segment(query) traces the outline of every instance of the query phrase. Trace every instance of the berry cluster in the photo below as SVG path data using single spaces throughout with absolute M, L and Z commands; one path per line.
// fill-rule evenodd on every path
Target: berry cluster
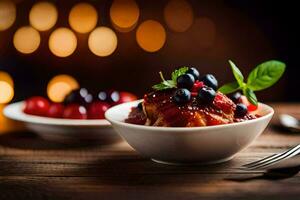
M 193 97 L 196 98 L 197 102 L 201 104 L 212 104 L 217 94 L 218 82 L 216 78 L 211 74 L 207 74 L 200 78 L 200 74 L 198 70 L 194 68 L 189 68 L 186 73 L 181 75 L 177 77 L 176 84 L 177 88 L 174 94 L 173 98 L 175 103 L 179 105 L 182 105 L 190 102 Z M 247 99 L 238 92 L 237 92 L 228 97 L 236 104 L 235 117 L 240 118 L 244 117 L 249 111 L 253 111 L 257 109 L 257 106 L 252 105 Z
M 202 104 L 208 104 L 212 103 L 216 95 L 216 91 L 215 91 L 218 87 L 218 82 L 215 77 L 211 74 L 207 74 L 200 78 L 200 74 L 198 70 L 194 68 L 189 68 L 186 72 L 186 73 L 179 76 L 178 75 L 176 83 L 178 88 L 175 92 L 173 98 L 175 102 L 176 103 L 180 105 L 184 104 L 190 101 L 192 97 L 196 97 L 197 101 Z
M 106 110 L 112 106 L 123 103 L 133 101 L 138 99 L 135 95 L 128 92 L 120 92 L 113 90 L 105 91 L 101 91 L 96 94 L 98 95 L 93 95 L 85 88 L 81 88 L 76 90 L 71 91 L 65 98 L 63 103 L 55 103 L 51 102 L 45 98 L 37 96 L 27 99 L 25 104 L 24 113 L 28 114 L 41 116 L 55 118 L 78 119 L 104 119 L 104 114 Z

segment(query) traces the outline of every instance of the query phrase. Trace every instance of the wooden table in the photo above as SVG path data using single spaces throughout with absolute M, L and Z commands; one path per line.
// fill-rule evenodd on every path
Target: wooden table
M 17 125 L 19 131 L 15 131 L 0 135 L 0 199 L 10 200 L 31 199 L 37 200 L 42 199 L 151 199 L 159 200 L 174 199 L 292 199 L 300 199 L 300 175 L 287 179 L 274 181 L 266 180 L 255 180 L 244 182 L 237 182 L 226 180 L 233 177 L 254 176 L 259 175 L 261 171 L 245 172 L 234 168 L 249 162 L 286 149 L 300 143 L 300 135 L 290 133 L 270 127 L 248 148 L 236 156 L 233 160 L 226 163 L 212 166 L 171 166 L 158 164 L 140 156 L 125 143 L 111 146 L 91 145 L 60 145 L 42 140 L 33 134 L 22 130 Z M 273 104 L 278 113 L 283 112 L 300 115 L 300 104 Z M 4 124 L 0 122 L 2 127 L 8 123 L 10 127 L 17 127 L 7 120 Z

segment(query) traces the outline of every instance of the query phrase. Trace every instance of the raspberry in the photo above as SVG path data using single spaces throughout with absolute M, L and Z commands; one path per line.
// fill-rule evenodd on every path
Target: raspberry
M 195 82 L 191 90 L 191 92 L 198 92 L 200 88 L 201 88 L 205 85 L 204 84 L 202 81 L 197 81 L 199 80 L 195 81 Z

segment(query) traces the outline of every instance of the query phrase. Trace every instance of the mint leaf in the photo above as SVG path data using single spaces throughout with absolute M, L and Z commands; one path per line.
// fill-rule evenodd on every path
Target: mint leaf
M 247 87 L 253 90 L 253 91 L 257 91 L 265 89 L 271 86 L 278 81 L 285 71 L 286 65 L 282 62 L 274 60 L 272 60 L 263 63 L 259 65 L 253 70 L 251 72 L 248 77 L 247 82 Z
M 176 88 L 177 86 L 177 78 L 182 75 L 186 73 L 187 72 L 189 68 L 187 67 L 183 67 L 179 69 L 178 69 L 173 72 L 172 73 L 172 80 L 166 80 L 163 75 L 162 72 L 159 72 L 159 74 L 161 78 L 162 82 L 153 86 L 152 88 L 156 90 L 163 90 L 167 89 Z
M 250 103 L 256 106 L 258 105 L 258 101 L 256 96 L 254 92 L 249 88 L 247 88 L 243 90 L 244 95 L 245 95 Z
M 172 73 L 171 77 L 172 75 L 172 82 L 173 80 L 176 84 L 177 81 L 177 78 L 182 75 L 186 73 L 187 72 L 189 68 L 187 67 L 182 67 L 178 69 L 177 69 L 173 72 Z
M 238 83 L 240 87 L 244 87 L 244 78 L 241 72 L 235 64 L 230 60 L 229 59 L 229 63 L 233 72 L 233 74 Z
M 163 82 L 158 84 L 157 84 L 151 87 L 154 89 L 157 90 L 163 90 L 171 88 L 170 87 L 170 86 L 163 83 Z
M 238 83 L 236 82 L 231 82 L 233 83 L 229 83 L 224 85 L 220 88 L 217 90 L 225 94 L 227 94 L 237 91 L 240 87 Z

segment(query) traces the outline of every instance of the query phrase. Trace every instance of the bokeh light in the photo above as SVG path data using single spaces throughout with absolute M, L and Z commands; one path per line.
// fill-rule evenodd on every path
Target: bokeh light
M 136 34 L 136 38 L 137 42 L 141 48 L 148 52 L 155 52 L 159 50 L 164 46 L 166 39 L 166 33 L 164 28 L 159 22 L 152 20 L 147 20 L 142 23 L 138 28 Z
M 16 49 L 20 52 L 25 54 L 29 54 L 32 53 L 37 50 L 40 44 L 41 38 L 39 32 L 30 26 L 26 26 L 18 29 L 15 33 L 13 39 L 13 43 Z
M 67 94 L 71 92 L 73 90 L 79 88 L 79 85 L 75 78 L 71 77 L 73 76 L 62 74 L 64 75 L 58 75 L 51 79 L 48 84 L 47 89 L 47 94 L 50 100 L 54 102 L 62 102 Z
M 5 72 L 1 72 L 0 70 L 0 104 L 2 104 L 9 103 L 12 99 L 14 95 L 14 87 L 13 80 L 9 74 Z
M 15 5 L 12 1 L 6 0 L 0 0 L 0 31 L 6 30 L 6 29 L 10 28 L 15 21 L 16 17 L 16 9 Z
M 114 31 L 111 29 L 107 27 L 98 27 L 92 32 L 91 33 L 88 40 L 88 45 L 91 51 L 96 55 L 102 57 L 107 56 L 113 53 L 115 50 L 117 46 L 117 37 Z
M 49 42 L 49 48 L 51 52 L 55 55 L 59 57 L 66 57 L 71 55 L 75 50 L 77 46 L 77 39 L 75 35 L 70 29 L 66 28 L 58 28 L 50 35 Z
M 45 2 L 39 2 L 34 5 L 31 9 L 29 15 L 29 19 L 31 26 L 40 31 L 44 31 L 48 30 L 53 27 L 56 23 L 58 17 L 58 13 L 56 8 L 55 5 L 49 2 L 43 1 Z
M 206 17 L 196 18 L 191 30 L 192 35 L 191 37 L 193 40 L 195 45 L 196 45 L 200 48 L 206 49 L 207 48 L 211 48 L 214 44 L 216 37 L 216 26 L 214 22 L 209 18 Z
M 164 10 L 164 16 L 166 23 L 170 29 L 176 32 L 184 32 L 188 30 L 188 28 L 190 28 L 193 23 L 193 10 L 190 4 L 185 0 L 170 0 L 166 6 Z
M 119 31 L 122 32 L 128 32 L 132 30 L 134 28 L 137 23 L 140 13 L 139 8 L 135 1 L 136 0 L 114 0 L 110 9 L 110 18 L 114 27 Z
M 71 10 L 69 16 L 69 23 L 72 29 L 79 33 L 87 33 L 94 29 L 96 27 L 98 19 L 98 15 L 96 9 L 91 5 L 87 3 L 78 3 L 80 4 L 76 4 Z

